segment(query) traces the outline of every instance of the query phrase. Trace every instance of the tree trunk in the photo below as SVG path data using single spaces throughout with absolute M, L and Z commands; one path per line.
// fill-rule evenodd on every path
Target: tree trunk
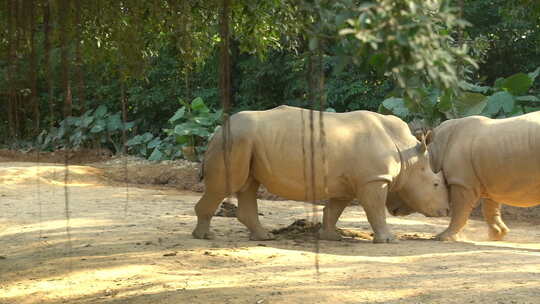
M 127 109 L 125 91 L 125 80 L 121 78 L 121 96 L 122 114 L 122 118 L 123 122 L 122 127 L 122 141 L 123 141 L 122 145 L 122 149 L 121 153 L 124 155 L 127 155 L 127 145 L 126 147 L 127 137 L 125 125 L 127 122 Z M 117 154 L 120 151 L 116 151 Z
M 221 40 L 220 49 L 220 95 L 224 113 L 229 113 L 231 106 L 231 78 L 230 69 L 231 65 L 230 58 L 230 43 L 229 24 L 229 20 L 230 0 L 223 0 L 223 5 L 221 14 L 220 19 L 220 36 Z
M 70 20 L 71 0 L 64 0 L 62 5 L 59 7 L 60 29 L 61 54 L 62 74 L 62 83 L 64 94 L 64 118 L 72 115 L 72 109 L 73 105 L 72 100 L 71 84 L 70 69 L 70 62 L 69 49 L 71 40 L 70 37 L 70 33 L 69 29 L 70 25 Z
M 15 136 L 15 129 L 14 106 L 14 90 L 13 67 L 15 60 L 15 50 L 14 46 L 15 40 L 15 29 L 16 29 L 14 17 L 15 15 L 16 3 L 12 0 L 8 0 L 7 4 L 8 18 L 8 47 L 7 60 L 8 64 L 7 79 L 7 97 L 8 107 L 7 111 L 9 132 L 10 135 L 13 139 Z
M 49 0 L 43 0 L 43 20 L 44 42 L 44 49 L 45 71 L 45 76 L 47 80 L 48 102 L 50 124 L 50 128 L 54 126 L 55 115 L 54 110 L 53 87 L 53 78 L 51 74 L 51 55 L 50 48 L 51 50 L 50 35 L 50 9 Z
M 83 64 L 81 52 L 81 48 L 82 32 L 83 26 L 81 23 L 81 1 L 77 0 L 75 3 L 75 19 L 76 37 L 75 41 L 76 45 L 75 53 L 76 57 L 76 61 L 75 68 L 76 66 L 77 84 L 77 91 L 81 112 L 82 113 L 86 112 L 86 100 L 84 82 L 83 68 Z
M 37 97 L 37 82 L 38 66 L 36 48 L 35 40 L 36 20 L 35 8 L 36 8 L 36 0 L 31 0 L 30 11 L 30 47 L 31 51 L 30 58 L 30 82 L 31 88 L 30 103 L 32 107 L 33 111 L 34 127 L 34 133 L 36 136 L 39 132 L 40 126 L 40 118 L 39 101 Z

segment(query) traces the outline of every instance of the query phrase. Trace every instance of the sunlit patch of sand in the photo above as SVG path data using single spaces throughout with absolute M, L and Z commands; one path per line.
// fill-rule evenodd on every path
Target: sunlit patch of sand
M 49 164 L 45 165 L 35 164 L 31 165 L 26 164 L 4 168 L 0 168 L 0 183 L 4 185 L 33 184 L 40 183 L 58 186 L 62 186 L 66 184 L 76 187 L 84 187 L 95 186 L 103 184 L 102 171 L 99 169 L 87 166 L 75 166 L 53 165 Z

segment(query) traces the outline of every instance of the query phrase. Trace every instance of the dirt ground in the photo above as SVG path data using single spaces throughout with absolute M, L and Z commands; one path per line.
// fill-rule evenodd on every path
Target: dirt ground
M 218 237 L 213 241 L 192 239 L 191 233 L 196 221 L 192 208 L 201 194 L 162 186 L 127 185 L 117 178 L 110 180 L 123 168 L 121 164 L 103 163 L 91 166 L 70 166 L 67 177 L 63 165 L 22 162 L 0 162 L 0 304 L 54 303 L 354 303 L 540 303 L 540 219 L 524 221 L 507 220 L 511 231 L 504 242 L 486 242 L 487 230 L 481 220 L 471 220 L 464 233 L 467 241 L 455 243 L 442 243 L 428 239 L 447 226 L 448 218 L 427 218 L 417 214 L 400 218 L 389 216 L 389 224 L 402 240 L 397 244 L 373 244 L 365 238 L 349 238 L 340 242 L 320 241 L 317 255 L 315 240 L 309 235 L 279 236 L 277 240 L 264 242 L 249 242 L 246 228 L 232 217 L 213 217 L 213 228 Z M 314 219 L 312 205 L 297 202 L 264 200 L 259 203 L 262 223 L 270 229 L 284 228 L 297 219 Z M 356 205 L 346 209 L 338 224 L 342 228 L 368 236 L 371 231 L 363 210 Z M 322 206 L 316 206 L 316 216 L 320 217 Z M 140 170 L 139 176 L 151 176 Z

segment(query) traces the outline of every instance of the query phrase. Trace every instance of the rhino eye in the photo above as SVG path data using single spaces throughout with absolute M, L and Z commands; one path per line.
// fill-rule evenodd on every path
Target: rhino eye
M 439 182 L 435 182 L 434 185 L 436 187 L 438 187 L 439 186 Z

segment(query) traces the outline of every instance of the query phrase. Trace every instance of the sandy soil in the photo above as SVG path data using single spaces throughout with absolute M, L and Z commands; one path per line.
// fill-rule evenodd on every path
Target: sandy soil
M 431 236 L 444 229 L 448 222 L 447 218 L 434 219 L 416 215 L 400 218 L 388 217 L 393 230 L 402 237 L 401 243 L 376 245 L 367 240 L 350 238 L 340 242 L 319 241 L 319 254 L 315 254 L 316 242 L 308 235 L 265 242 L 249 242 L 247 231 L 235 218 L 214 217 L 213 228 L 217 233 L 217 240 L 194 240 L 190 235 L 195 223 L 193 207 L 200 194 L 161 187 L 144 187 L 108 181 L 102 167 L 70 166 L 67 181 L 63 165 L 5 162 L 0 164 L 0 304 L 34 303 L 349 303 L 540 303 L 540 229 L 532 222 L 508 221 L 511 231 L 504 242 L 489 242 L 485 240 L 487 232 L 483 222 L 472 219 L 464 233 L 469 241 L 456 243 L 444 243 L 428 240 Z M 311 205 L 288 201 L 260 201 L 262 223 L 272 229 L 285 227 L 297 219 L 313 217 Z M 361 207 L 354 206 L 347 209 L 338 224 L 342 228 L 369 233 L 370 229 Z M 69 210 L 69 222 L 66 216 L 66 206 Z

